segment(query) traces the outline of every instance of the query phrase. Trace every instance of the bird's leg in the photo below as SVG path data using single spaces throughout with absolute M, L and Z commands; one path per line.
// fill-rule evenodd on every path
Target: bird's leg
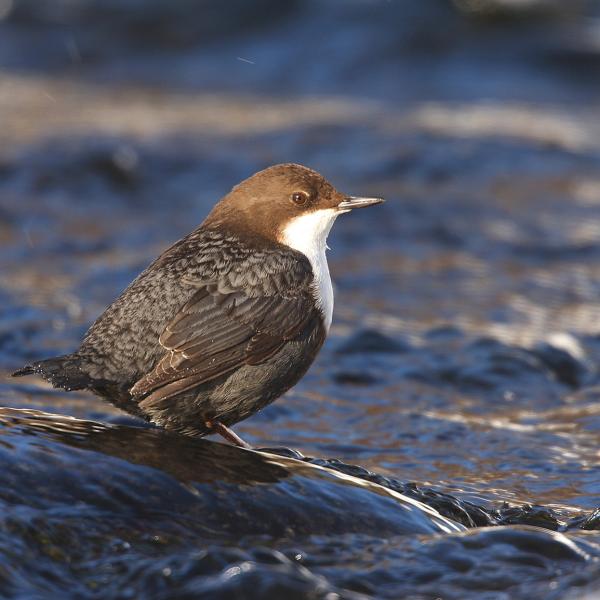
M 208 420 L 205 424 L 212 432 L 220 434 L 224 438 L 233 445 L 248 449 L 252 449 L 252 447 L 235 433 L 234 431 L 223 424 L 217 421 L 212 421 Z

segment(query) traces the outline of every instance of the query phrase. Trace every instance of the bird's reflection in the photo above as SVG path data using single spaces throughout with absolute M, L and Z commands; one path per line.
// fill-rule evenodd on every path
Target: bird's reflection
M 74 447 L 103 454 L 125 460 L 131 463 L 158 469 L 185 483 L 207 483 L 219 481 L 238 484 L 276 483 L 290 475 L 290 470 L 279 464 L 274 464 L 257 452 L 246 451 L 236 447 L 204 439 L 175 434 L 160 429 L 119 425 L 111 425 L 33 410 L 0 408 L 0 425 L 5 432 L 17 430 L 24 435 L 41 436 Z

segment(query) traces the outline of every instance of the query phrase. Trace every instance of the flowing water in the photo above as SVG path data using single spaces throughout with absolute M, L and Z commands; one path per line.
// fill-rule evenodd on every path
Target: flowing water
M 600 49 L 594 3 L 572 3 L 570 11 L 551 1 L 521 17 L 476 18 L 445 3 L 277 3 L 239 4 L 229 13 L 212 2 L 149 2 L 142 15 L 136 2 L 49 2 L 12 2 L 0 27 L 0 563 L 1 598 L 486 598 L 595 598 L 600 585 L 600 185 Z M 241 179 L 269 163 L 297 161 L 316 168 L 347 193 L 386 196 L 387 204 L 338 219 L 329 241 L 336 302 L 331 336 L 306 378 L 274 404 L 235 428 L 257 451 L 234 449 L 214 439 L 191 439 L 148 428 L 87 393 L 55 391 L 35 378 L 11 380 L 7 374 L 27 361 L 71 351 L 96 316 L 155 255 L 200 222 L 215 200 Z

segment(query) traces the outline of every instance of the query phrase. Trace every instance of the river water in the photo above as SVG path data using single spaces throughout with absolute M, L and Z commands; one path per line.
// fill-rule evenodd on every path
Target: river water
M 48 2 L 0 2 L 0 313 L 0 595 L 7 598 L 486 598 L 595 598 L 600 584 L 600 113 L 600 25 L 596 3 L 528 2 L 529 12 L 476 12 L 471 2 L 333 2 L 231 4 L 228 11 L 215 2 L 149 2 L 142 12 L 136 2 Z M 25 362 L 73 350 L 89 324 L 153 257 L 200 222 L 215 201 L 241 179 L 266 165 L 289 161 L 308 164 L 349 194 L 385 195 L 385 205 L 340 218 L 331 233 L 329 260 L 335 287 L 334 321 L 329 339 L 307 377 L 274 404 L 235 428 L 259 452 L 227 447 L 214 438 L 190 439 L 149 428 L 86 393 L 56 391 L 34 378 L 13 381 L 7 375 Z

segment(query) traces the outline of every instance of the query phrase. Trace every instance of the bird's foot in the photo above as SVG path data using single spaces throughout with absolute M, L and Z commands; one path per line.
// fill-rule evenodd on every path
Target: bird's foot
M 237 435 L 234 431 L 223 424 L 217 421 L 206 421 L 206 425 L 208 429 L 212 432 L 220 434 L 224 438 L 233 445 L 247 449 L 252 449 L 252 446 L 250 445 Z

